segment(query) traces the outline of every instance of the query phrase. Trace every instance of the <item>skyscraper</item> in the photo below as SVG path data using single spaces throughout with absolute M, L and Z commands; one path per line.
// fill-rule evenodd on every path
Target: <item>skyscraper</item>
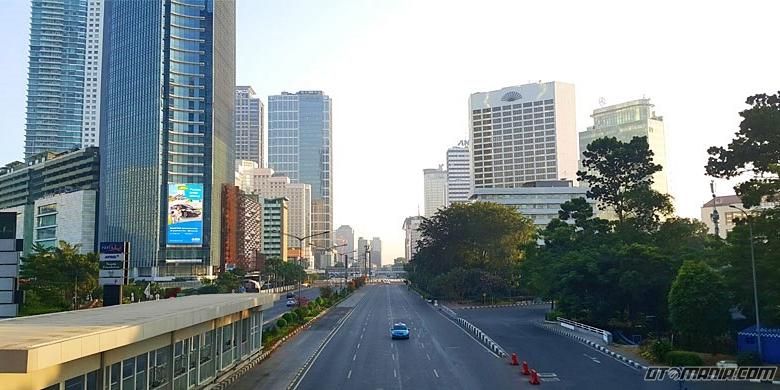
M 104 0 L 65 0 L 57 1 L 33 0 L 31 16 L 26 126 L 25 133 L 25 157 L 30 157 L 45 151 L 60 152 L 98 144 L 100 115 L 101 37 Z
M 263 112 L 264 107 L 262 102 L 259 98 L 255 97 L 255 92 L 251 86 L 237 86 L 235 92 L 235 113 L 234 117 L 235 125 L 235 149 L 236 159 L 243 160 L 253 161 L 257 163 L 259 167 L 265 167 Z
M 346 253 L 351 259 L 355 254 L 352 252 L 355 251 L 355 243 L 354 230 L 348 225 L 341 225 L 335 230 L 334 237 L 334 245 L 347 245 L 339 249 L 339 253 Z
M 422 222 L 422 216 L 412 216 L 405 219 L 402 227 L 405 232 L 405 257 L 407 261 L 411 261 L 417 252 L 417 243 L 421 238 L 421 233 L 419 229 Z
M 382 252 L 381 248 L 382 246 L 380 237 L 373 237 L 371 241 L 370 261 L 373 267 L 381 268 L 382 264 Z
M 111 0 L 106 3 L 101 114 L 101 160 L 99 241 L 129 241 L 132 249 L 131 262 L 132 272 L 142 276 L 210 274 L 219 263 L 221 244 L 221 203 L 222 185 L 234 183 L 233 129 L 235 74 L 235 1 L 191 0 L 184 2 Z
M 446 204 L 459 203 L 467 202 L 469 198 L 471 181 L 470 176 L 470 161 L 468 141 L 462 140 L 459 144 L 448 149 L 446 157 L 447 173 L 447 195 Z
M 359 237 L 357 242 L 357 246 L 356 250 L 358 251 L 356 258 L 358 259 L 358 267 L 364 272 L 366 271 L 367 259 L 370 260 L 370 241 L 363 237 Z
M 472 172 L 472 189 L 487 188 L 517 187 L 530 181 L 564 179 L 575 180 L 578 167 L 577 138 L 575 123 L 575 106 L 574 85 L 554 81 L 545 83 L 537 83 L 508 87 L 495 91 L 475 93 L 470 96 L 470 132 Z
M 301 91 L 294 94 L 285 92 L 280 95 L 268 96 L 268 157 L 269 167 L 275 170 L 276 174 L 289 177 L 293 183 L 301 182 L 312 186 L 312 234 L 329 232 L 312 239 L 316 249 L 315 264 L 316 268 L 324 268 L 333 264 L 333 252 L 320 248 L 330 248 L 333 243 L 332 161 L 331 99 L 321 91 Z
M 431 217 L 438 209 L 446 206 L 447 190 L 447 172 L 443 170 L 441 164 L 438 169 L 424 169 L 424 213 L 425 217 Z
M 623 142 L 628 142 L 635 137 L 647 137 L 650 150 L 654 153 L 653 160 L 656 164 L 660 164 L 664 169 L 653 175 L 654 182 L 652 188 L 661 193 L 668 194 L 668 187 L 667 174 L 669 167 L 666 160 L 664 123 L 662 116 L 657 116 L 649 99 L 639 99 L 596 109 L 592 113 L 593 125 L 588 127 L 586 131 L 579 133 L 579 146 L 581 157 L 589 144 L 596 139 L 606 137 L 614 137 Z

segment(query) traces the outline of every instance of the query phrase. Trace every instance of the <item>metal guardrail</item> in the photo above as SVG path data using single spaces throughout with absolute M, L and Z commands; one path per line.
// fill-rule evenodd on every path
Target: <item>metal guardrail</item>
M 584 331 L 593 333 L 597 334 L 602 337 L 602 338 L 606 344 L 610 344 L 612 341 L 612 334 L 611 332 L 574 321 L 561 317 L 556 317 L 556 319 L 562 327 L 572 330 L 576 330 L 579 329 Z

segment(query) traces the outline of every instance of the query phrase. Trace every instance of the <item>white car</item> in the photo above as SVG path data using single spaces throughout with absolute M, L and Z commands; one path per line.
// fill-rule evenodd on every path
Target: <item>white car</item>
M 289 307 L 297 305 L 297 303 L 296 299 L 292 298 L 291 298 L 287 300 L 286 305 L 288 307 Z
M 721 360 L 716 363 L 716 366 L 720 368 L 738 368 L 738 363 L 737 365 L 736 361 L 730 360 Z

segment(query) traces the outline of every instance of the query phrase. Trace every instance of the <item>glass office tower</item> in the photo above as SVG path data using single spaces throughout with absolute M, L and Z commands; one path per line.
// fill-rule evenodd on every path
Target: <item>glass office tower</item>
M 88 25 L 88 10 L 92 13 L 89 37 L 94 41 L 95 30 L 100 31 L 100 2 L 93 0 L 66 0 L 56 1 L 32 0 L 31 13 L 25 145 L 25 157 L 30 157 L 46 151 L 61 152 L 80 147 L 82 143 L 82 122 L 85 91 L 92 95 L 91 89 L 85 89 L 85 58 L 88 50 L 90 54 L 90 69 L 92 66 L 92 51 L 99 51 L 99 48 L 87 47 Z M 92 68 L 90 70 L 89 84 L 93 84 Z M 90 101 L 99 99 L 90 95 Z M 98 74 L 93 78 L 98 81 Z
M 221 184 L 234 182 L 233 129 L 235 74 L 235 2 L 228 0 L 159 0 L 137 1 L 109 0 L 106 4 L 101 115 L 101 177 L 99 241 L 130 241 L 132 274 L 145 277 L 210 274 L 219 263 L 220 254 L 221 200 Z
M 268 166 L 276 171 L 276 175 L 289 177 L 293 181 L 311 185 L 312 209 L 312 234 L 330 232 L 311 239 L 315 247 L 315 267 L 324 268 L 333 264 L 333 253 L 324 249 L 331 248 L 333 241 L 332 185 L 331 175 L 332 165 L 331 99 L 321 91 L 301 91 L 294 94 L 284 92 L 280 95 L 268 96 Z

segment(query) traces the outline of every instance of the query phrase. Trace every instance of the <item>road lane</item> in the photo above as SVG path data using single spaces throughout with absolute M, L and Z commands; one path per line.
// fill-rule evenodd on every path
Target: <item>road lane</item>
M 355 308 L 351 316 L 321 352 L 299 384 L 298 389 L 321 389 L 325 388 L 352 389 L 433 389 L 526 388 L 527 384 L 505 360 L 497 358 L 476 342 L 462 330 L 405 287 L 397 285 L 370 285 L 365 287 L 366 296 Z M 410 327 L 412 336 L 409 340 L 391 340 L 389 330 L 395 321 L 404 321 Z
M 287 300 L 286 296 L 288 292 L 279 293 L 280 297 L 274 304 L 274 305 L 264 311 L 264 324 L 270 324 L 288 311 L 295 309 L 295 307 L 287 307 L 286 304 Z M 319 288 L 307 288 L 301 290 L 301 295 L 310 300 L 315 299 L 319 296 Z M 298 290 L 289 291 L 295 293 L 298 297 Z
M 741 382 L 733 383 L 702 382 L 681 384 L 668 380 L 661 382 L 644 382 L 643 377 L 644 372 L 630 367 L 586 345 L 566 336 L 562 336 L 539 327 L 533 323 L 543 320 L 547 306 L 531 306 L 533 307 L 491 308 L 467 310 L 456 310 L 459 316 L 465 318 L 483 331 L 509 353 L 516 352 L 520 360 L 526 360 L 531 367 L 542 373 L 555 374 L 555 379 L 543 380 L 543 387 L 555 389 L 663 389 L 674 390 L 685 389 L 689 390 L 710 389 L 716 390 L 761 389 L 771 388 L 771 385 L 757 384 Z

